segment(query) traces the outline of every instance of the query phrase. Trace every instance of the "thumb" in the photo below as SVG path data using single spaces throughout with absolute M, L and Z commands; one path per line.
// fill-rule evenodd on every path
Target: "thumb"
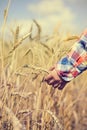
M 56 63 L 54 66 L 50 67 L 49 71 L 51 71 L 55 69 L 56 65 Z

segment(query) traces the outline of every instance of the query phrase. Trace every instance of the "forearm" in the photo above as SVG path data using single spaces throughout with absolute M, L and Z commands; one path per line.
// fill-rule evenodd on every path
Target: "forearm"
M 87 61 L 87 32 L 86 32 L 84 33 L 83 33 L 81 37 L 74 45 L 69 53 L 58 62 L 55 68 L 58 74 L 62 79 L 66 81 L 70 81 L 74 78 L 78 76 L 80 74 L 87 69 L 87 64 L 85 64 Z

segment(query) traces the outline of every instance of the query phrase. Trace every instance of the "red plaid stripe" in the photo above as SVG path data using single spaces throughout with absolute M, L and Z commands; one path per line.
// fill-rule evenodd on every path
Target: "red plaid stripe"
M 74 66 L 76 67 L 80 65 L 80 64 L 85 62 L 86 60 L 87 62 L 87 55 L 86 55 L 82 57 L 80 56 L 78 60 L 77 60 L 75 65 Z

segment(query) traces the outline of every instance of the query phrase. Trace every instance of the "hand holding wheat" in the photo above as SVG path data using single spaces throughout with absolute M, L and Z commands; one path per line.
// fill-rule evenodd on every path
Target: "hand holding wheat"
M 45 77 L 45 82 L 46 80 L 47 84 L 52 85 L 52 87 L 57 88 L 60 90 L 64 88 L 67 83 L 68 82 L 63 81 L 58 75 L 55 69 L 55 66 L 51 67 L 53 68 L 50 68 L 49 74 Z

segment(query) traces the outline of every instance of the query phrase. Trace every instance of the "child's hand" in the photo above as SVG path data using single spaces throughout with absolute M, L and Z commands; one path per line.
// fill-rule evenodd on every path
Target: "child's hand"
M 58 75 L 55 69 L 55 67 L 52 67 L 49 72 L 49 73 L 45 78 L 44 80 L 48 83 L 46 84 L 52 85 L 54 88 L 63 89 L 67 82 L 63 81 Z

